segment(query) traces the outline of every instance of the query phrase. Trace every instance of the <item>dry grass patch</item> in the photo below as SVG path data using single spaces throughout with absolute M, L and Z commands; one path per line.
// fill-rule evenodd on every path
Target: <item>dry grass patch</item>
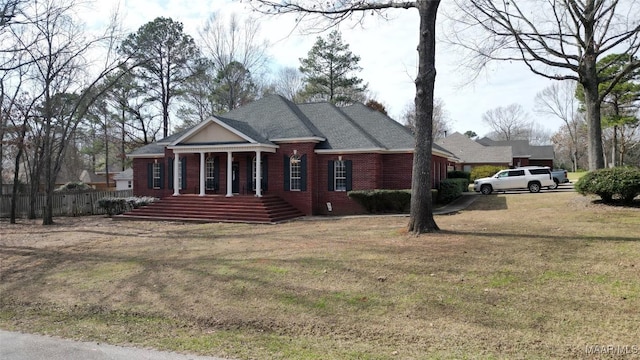
M 436 217 L 443 232 L 416 237 L 406 234 L 407 218 L 388 216 L 299 221 L 278 225 L 200 224 L 141 222 L 112 222 L 105 218 L 58 219 L 59 225 L 47 228 L 36 224 L 2 225 L 0 244 L 0 328 L 51 334 L 67 337 L 245 359 L 334 359 L 586 358 L 586 347 L 596 345 L 640 346 L 636 333 L 639 321 L 640 281 L 637 276 L 640 256 L 640 208 L 606 208 L 571 192 L 481 196 L 469 209 L 454 215 Z

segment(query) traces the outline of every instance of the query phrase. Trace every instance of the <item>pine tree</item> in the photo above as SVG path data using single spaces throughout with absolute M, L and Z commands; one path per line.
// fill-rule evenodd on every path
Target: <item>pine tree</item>
M 305 77 L 306 86 L 303 91 L 303 98 L 308 101 L 327 101 L 339 105 L 347 105 L 357 101 L 363 100 L 367 85 L 362 85 L 363 80 L 351 74 L 362 69 L 358 65 L 360 58 L 349 50 L 349 45 L 342 42 L 341 34 L 334 30 L 329 35 L 327 39 L 318 37 L 316 42 L 308 53 L 308 58 L 300 59 L 301 65 L 299 69 Z

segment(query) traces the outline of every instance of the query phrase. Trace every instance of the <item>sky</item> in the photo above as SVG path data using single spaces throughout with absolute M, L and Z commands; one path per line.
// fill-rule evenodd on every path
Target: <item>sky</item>
M 536 94 L 551 85 L 552 81 L 533 74 L 521 63 L 496 63 L 478 76 L 464 69 L 461 53 L 456 49 L 439 42 L 436 49 L 436 75 L 435 96 L 443 100 L 451 130 L 463 133 L 470 130 L 481 136 L 488 134 L 491 130 L 482 120 L 482 115 L 488 110 L 516 103 L 521 105 L 528 114 L 530 119 L 553 133 L 563 124 L 561 120 L 534 112 L 534 99 Z M 126 30 L 134 32 L 142 25 L 160 16 L 167 17 L 183 23 L 185 32 L 198 40 L 198 31 L 213 11 L 225 16 L 232 14 L 258 17 L 261 25 L 261 34 L 269 43 L 270 67 L 275 71 L 280 67 L 299 67 L 299 59 L 305 57 L 319 36 L 326 36 L 328 32 L 308 34 L 295 27 L 295 17 L 286 15 L 265 17 L 252 12 L 246 3 L 229 0 L 97 0 L 81 15 L 88 26 L 100 26 L 117 7 Z M 359 66 L 363 69 L 357 75 L 364 80 L 374 98 L 385 106 L 389 115 L 399 121 L 406 106 L 414 101 L 415 91 L 414 79 L 417 71 L 417 49 L 419 19 L 416 9 L 399 9 L 389 11 L 390 20 L 386 21 L 373 16 L 365 21 L 363 26 L 340 25 L 343 42 L 348 43 L 351 51 L 360 58 Z

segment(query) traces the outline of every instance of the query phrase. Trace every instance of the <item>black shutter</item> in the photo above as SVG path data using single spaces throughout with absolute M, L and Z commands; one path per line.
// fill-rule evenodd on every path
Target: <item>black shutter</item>
M 153 163 L 148 163 L 147 166 L 147 174 L 148 188 L 151 189 L 153 188 Z
M 160 162 L 159 164 L 160 168 L 160 184 L 159 188 L 162 189 L 164 189 L 165 174 L 164 170 L 165 172 L 164 166 L 165 166 L 164 162 Z
M 307 189 L 307 157 L 308 156 L 304 155 L 301 158 L 301 162 L 300 171 L 301 175 L 300 184 L 300 190 L 302 191 L 306 191 Z
M 262 191 L 267 191 L 268 189 L 268 157 L 264 156 L 262 160 L 262 168 L 261 166 L 262 178 L 261 185 Z
M 352 160 L 347 160 L 345 161 L 346 173 L 346 191 L 351 191 L 352 189 Z
M 251 156 L 247 156 L 247 174 L 246 191 L 248 192 L 253 190 L 253 182 L 255 179 L 252 173 L 253 171 L 253 166 L 252 168 L 253 163 L 253 159 Z
M 169 189 L 173 189 L 174 185 L 174 158 L 168 158 L 168 187 Z
M 220 171 L 220 163 L 219 156 L 215 156 L 217 157 L 214 157 L 214 190 L 217 191 L 219 190 L 220 182 L 219 183 Z M 227 185 L 230 186 L 230 184 Z
M 284 191 L 290 191 L 290 159 L 287 155 L 283 156 L 283 181 Z
M 186 189 L 187 187 L 187 168 L 186 166 L 187 160 L 185 156 L 181 161 L 181 186 L 182 189 Z
M 328 162 L 328 174 L 327 178 L 328 184 L 328 191 L 334 191 L 334 162 L 335 161 L 331 160 L 329 161 Z

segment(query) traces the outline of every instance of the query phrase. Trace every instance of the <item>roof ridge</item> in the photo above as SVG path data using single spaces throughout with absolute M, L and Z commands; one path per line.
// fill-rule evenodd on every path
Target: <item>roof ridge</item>
M 326 137 L 300 109 L 299 106 L 305 104 L 296 104 L 280 95 L 276 94 L 274 95 L 278 97 L 283 101 L 295 114 L 303 124 L 313 135 L 327 139 Z
M 392 125 L 400 128 L 412 136 L 414 136 L 412 132 L 407 127 L 388 115 L 372 108 L 371 108 L 360 102 L 356 102 L 356 103 L 343 107 L 345 108 L 352 107 L 356 105 L 357 105 L 377 115 L 379 115 L 385 117 L 389 120 L 391 120 L 394 125 Z
M 338 107 L 333 104 L 331 104 L 336 110 L 346 118 L 360 131 L 371 141 L 378 146 L 386 149 L 386 146 L 383 144 L 371 134 L 362 127 L 358 122 L 343 111 L 343 108 Z M 354 104 L 350 105 L 348 106 L 353 106 Z

